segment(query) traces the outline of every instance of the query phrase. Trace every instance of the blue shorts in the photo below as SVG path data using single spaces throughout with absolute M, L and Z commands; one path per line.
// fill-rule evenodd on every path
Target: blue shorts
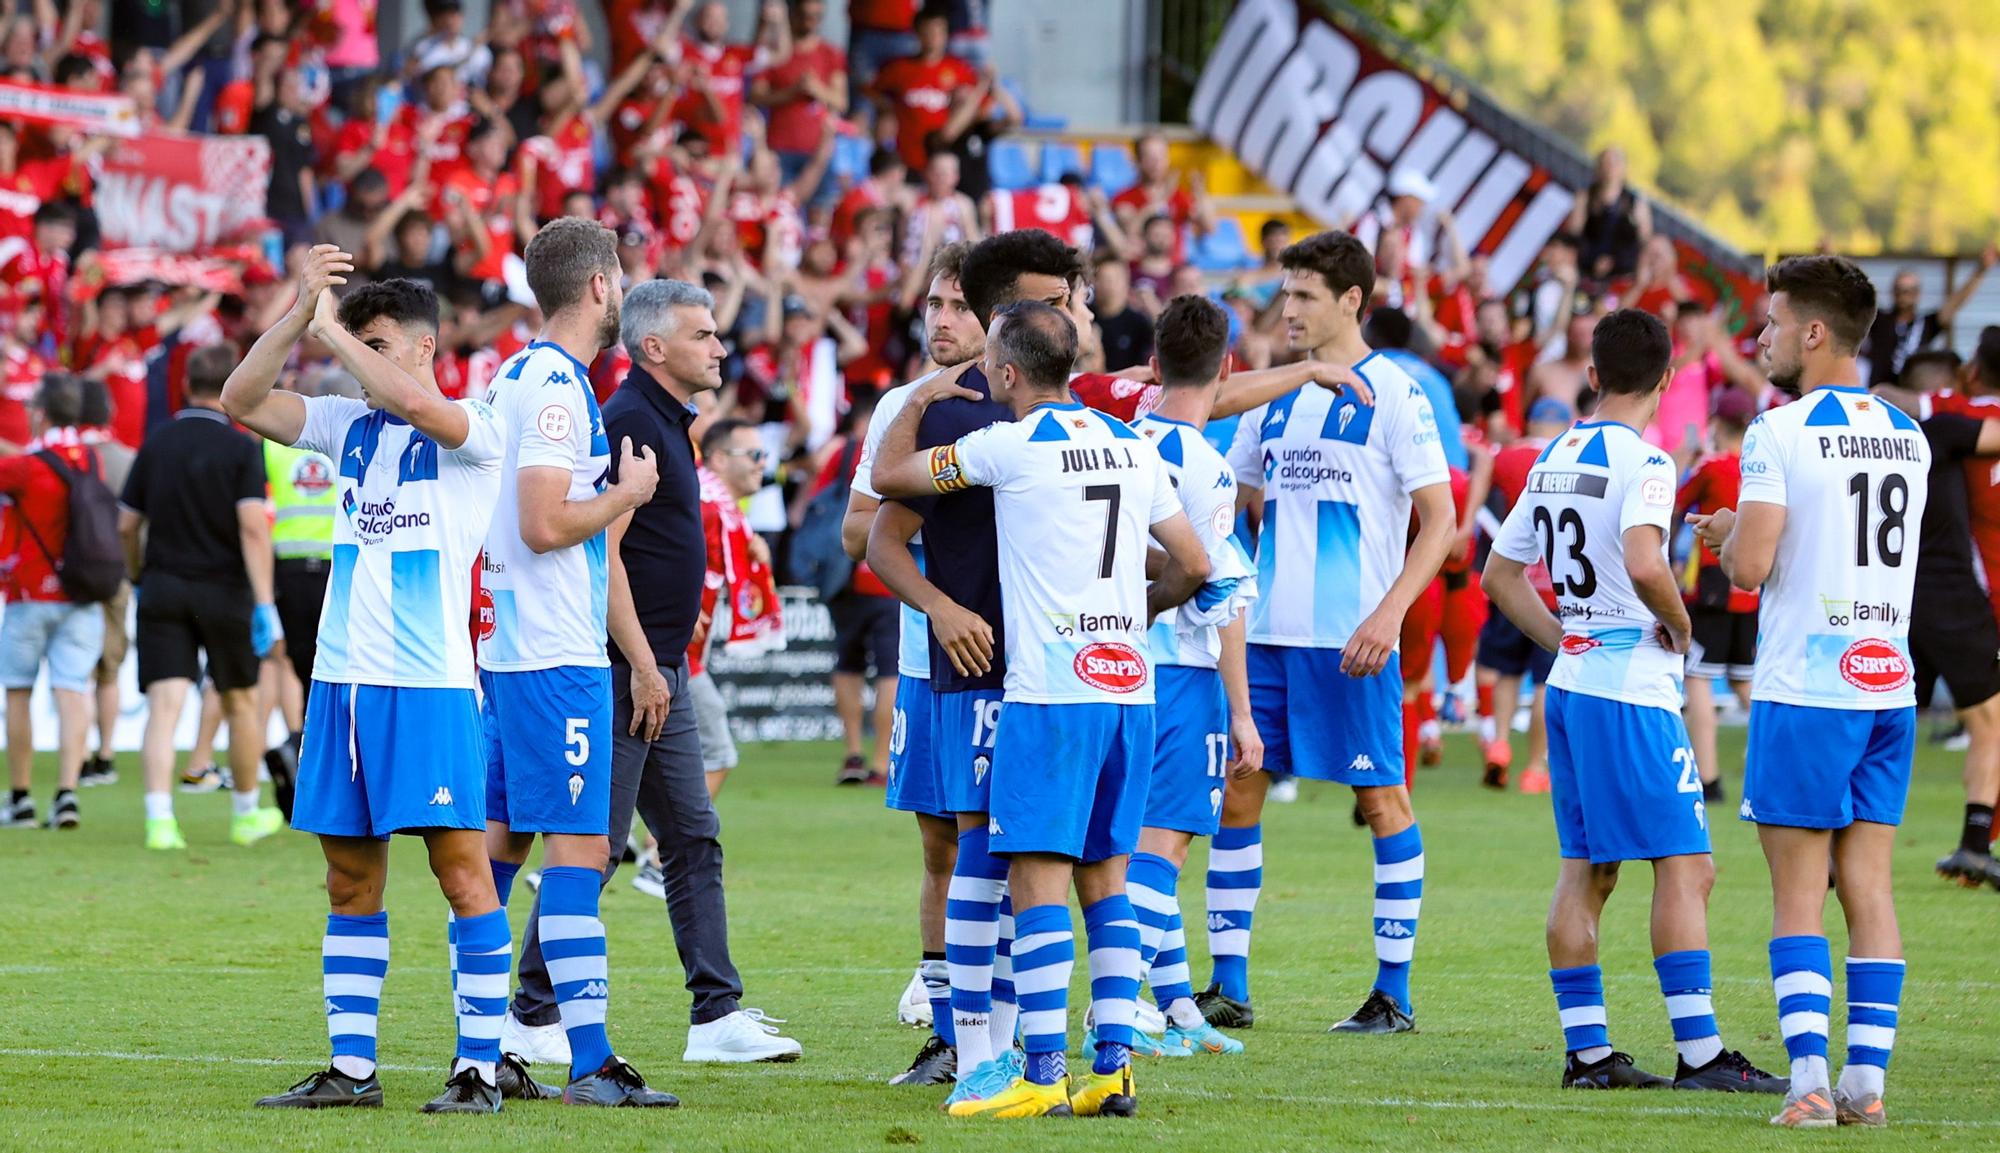
M 1265 770 L 1282 775 L 1286 773 L 1358 787 L 1404 785 L 1405 769 L 1401 729 L 1403 682 L 1399 655 L 1392 655 L 1384 669 L 1373 677 L 1355 678 L 1340 670 L 1341 650 L 1254 644 L 1248 646 L 1248 675 L 1253 717 L 1266 746 Z
M 1911 707 L 1876 710 L 1844 710 L 1753 700 L 1750 713 L 1740 819 L 1768 825 L 1837 830 L 1858 821 L 1890 825 L 1900 825 L 1910 787 L 1916 738 L 1916 709 Z
M 484 829 L 486 818 L 482 727 L 477 697 L 471 689 L 406 688 L 328 683 L 313 680 L 307 701 L 291 825 L 296 829 L 326 836 L 387 838 L 391 833 L 433 828 Z
M 1002 691 L 995 688 L 932 694 L 933 710 L 932 749 L 946 813 L 978 813 L 990 811 L 992 769 L 1002 709 Z
M 1535 685 L 1545 685 L 1554 663 L 1556 654 L 1544 649 L 1526 636 L 1504 613 L 1495 608 L 1489 612 L 1478 637 L 1476 664 L 1508 677 L 1520 677 L 1532 672 Z
M 4 618 L 0 618 L 0 686 L 9 689 L 33 689 L 43 663 L 47 663 L 50 689 L 90 693 L 95 687 L 97 666 L 104 646 L 105 614 L 100 605 L 16 600 L 6 606 Z
M 1154 747 L 1154 707 L 1105 703 L 1045 704 L 1014 702 L 1006 705 L 1007 721 L 995 751 L 989 828 L 991 853 L 1004 854 L 1031 852 L 1057 854 L 1089 864 L 1135 851 L 1142 825 Z
M 1550 687 L 1545 702 L 1551 794 L 1561 857 L 1588 860 L 1594 864 L 1710 853 L 1711 849 L 1701 783 L 1683 720 L 1677 712 Z
M 1216 670 L 1167 665 L 1155 666 L 1155 736 L 1152 772 L 1143 819 L 1144 827 L 1170 829 L 1204 837 L 1212 837 L 1218 827 L 1225 786 L 1229 747 L 1227 704 L 1220 675 Z
M 888 778 L 884 802 L 889 809 L 937 816 L 947 816 L 932 739 L 933 695 L 929 679 L 904 675 L 899 677 L 892 724 Z
M 543 670 L 480 673 L 486 740 L 486 802 L 488 819 L 507 825 L 512 832 L 608 836 L 613 734 L 610 671 L 607 667 L 562 666 Z

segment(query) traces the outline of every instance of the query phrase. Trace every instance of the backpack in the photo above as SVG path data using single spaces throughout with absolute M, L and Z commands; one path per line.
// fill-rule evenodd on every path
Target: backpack
M 853 575 L 855 564 L 844 550 L 841 531 L 851 490 L 851 476 L 861 447 L 851 437 L 843 450 L 835 479 L 809 501 L 789 549 L 789 577 L 791 582 L 815 588 L 822 602 L 828 602 L 846 588 Z
M 45 449 L 34 454 L 63 481 L 68 491 L 68 515 L 64 554 L 59 560 L 49 550 L 25 514 L 19 518 L 22 525 L 55 572 L 68 601 L 75 604 L 95 604 L 109 601 L 116 595 L 126 576 L 126 563 L 118 526 L 118 500 L 101 478 L 101 465 L 96 452 L 86 449 L 87 468 L 79 472 L 57 454 Z

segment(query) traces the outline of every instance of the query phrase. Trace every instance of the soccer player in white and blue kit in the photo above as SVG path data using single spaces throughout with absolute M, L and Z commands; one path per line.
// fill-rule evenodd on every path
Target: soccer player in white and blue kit
M 1422 839 L 1408 799 L 1401 732 L 1402 674 L 1396 650 L 1405 613 L 1438 572 L 1455 536 L 1455 512 L 1436 421 L 1422 388 L 1395 364 L 1371 351 L 1360 335 L 1360 317 L 1375 284 L 1373 257 L 1352 234 L 1327 231 L 1284 249 L 1284 312 L 1290 344 L 1318 360 L 1351 367 L 1373 393 L 1373 407 L 1352 393 L 1305 387 L 1244 414 L 1228 455 L 1247 504 L 1262 500 L 1257 559 L 1258 596 L 1247 621 L 1252 716 L 1266 743 L 1265 769 L 1349 785 L 1374 838 L 1374 936 L 1378 973 L 1363 1005 L 1333 1031 L 1394 1034 L 1415 1028 L 1409 983 L 1424 876 Z M 1211 865 L 1210 890 L 1229 889 L 1238 907 L 1210 920 L 1217 981 L 1198 999 L 1209 1022 L 1249 1027 L 1248 946 L 1256 886 L 1251 877 L 1220 879 Z M 1267 775 L 1232 782 L 1227 815 L 1213 847 L 1253 875 L 1261 875 L 1260 814 Z M 1413 503 L 1421 528 L 1405 549 Z
M 333 1056 L 328 1068 L 257 1104 L 288 1109 L 382 1105 L 382 1089 L 375 1075 L 379 1003 L 389 955 L 388 921 L 383 901 L 391 833 L 423 835 L 433 870 L 457 918 L 466 966 L 455 982 L 458 1029 L 456 1059 L 444 1093 L 423 1107 L 426 1112 L 498 1112 L 499 1033 L 511 953 L 510 929 L 485 863 L 482 743 L 470 640 L 471 574 L 498 490 L 504 432 L 492 409 L 479 401 L 446 401 L 432 376 L 439 303 L 429 286 L 395 278 L 361 287 L 336 309 L 331 287 L 344 283 L 354 259 L 330 244 L 309 252 L 294 309 L 258 341 L 224 386 L 223 404 L 231 416 L 269 439 L 322 453 L 338 462 L 339 510 L 334 522 L 333 560 L 307 709 L 292 825 L 320 836 L 331 908 L 323 945 L 323 996 Z M 294 345 L 309 329 L 360 382 L 368 400 L 304 396 L 272 389 Z
M 606 643 L 609 584 L 605 532 L 611 521 L 649 501 L 658 478 L 651 452 L 622 445 L 617 485 L 607 485 L 611 451 L 589 379 L 589 362 L 618 338 L 622 287 L 613 234 L 595 221 L 565 217 L 544 226 L 525 249 L 526 276 L 546 320 L 540 337 L 500 367 L 488 397 L 508 430 L 501 485 L 482 568 L 483 593 L 492 599 L 493 627 L 478 651 L 487 738 L 488 847 L 503 900 L 537 833 L 543 836 L 545 860 L 535 923 L 570 1050 L 570 1079 L 563 1100 L 574 1104 L 670 1106 L 677 1100 L 648 1086 L 631 1066 L 614 1055 L 605 1028 L 609 975 L 598 897 L 608 868 L 612 697 Z
M 1681 714 L 1683 666 L 1691 625 L 1667 552 L 1677 480 L 1672 460 L 1641 438 L 1671 377 L 1673 343 L 1664 324 L 1651 314 L 1627 308 L 1604 317 L 1594 329 L 1588 378 L 1599 399 L 1594 417 L 1550 441 L 1531 469 L 1524 491 L 1496 537 L 1483 579 L 1492 602 L 1532 641 L 1557 655 L 1545 690 L 1551 788 L 1562 864 L 1546 925 L 1551 974 L 1565 1040 L 1564 1088 L 1667 1088 L 1782 1092 L 1785 1085 L 1722 1044 L 1712 1004 L 1706 913 L 1714 872 L 1701 780 Z M 1625 860 L 1649 860 L 1655 872 L 1651 924 L 1654 962 L 1679 1055 L 1673 1080 L 1646 1073 L 1610 1045 L 1597 940 L 1602 910 Z M 1551 614 L 1526 572 L 1537 559 L 1547 566 L 1559 611 Z
M 981 486 L 994 489 L 1008 655 L 1005 708 L 991 768 L 990 851 L 1009 859 L 1008 885 L 1015 904 L 1014 979 L 1020 1003 L 1026 1072 L 1004 1091 L 950 1105 L 953 1116 L 1130 1115 L 1137 1110 L 1129 1064 L 1140 969 L 1138 926 L 1124 886 L 1127 859 L 1137 844 L 1152 757 L 1153 681 L 1143 633 L 1154 608 L 1184 601 L 1208 575 L 1208 560 L 1178 503 L 1156 450 L 1127 425 L 1069 400 L 1068 379 L 1078 348 L 1077 328 L 1067 314 L 1040 302 L 1020 301 L 997 312 L 988 334 L 985 377 L 1016 416 L 920 454 L 916 434 L 925 409 L 940 398 L 977 395 L 941 379 L 919 388 L 883 438 L 873 480 L 885 497 L 908 498 Z M 1085 912 L 1098 1047 L 1090 1074 L 1070 1079 L 1064 1058 L 1068 985 L 1074 962 L 1074 936 L 1066 902 L 1073 878 Z M 1149 536 L 1166 548 L 1165 570 L 1149 591 L 1144 578 Z
M 1134 429 L 1156 446 L 1183 510 L 1207 553 L 1211 576 L 1190 600 L 1157 618 L 1147 636 L 1156 678 L 1155 752 L 1139 846 L 1128 869 L 1128 890 L 1140 925 L 1142 965 L 1168 1027 L 1158 1043 L 1142 1032 L 1135 1036 L 1138 1052 L 1165 1056 L 1240 1053 L 1244 1045 L 1210 1026 L 1196 1006 L 1189 976 L 1178 883 L 1193 838 L 1214 836 L 1219 826 L 1228 775 L 1260 772 L 1264 749 L 1251 715 L 1246 663 L 1244 610 L 1255 598 L 1254 570 L 1234 538 L 1237 486 L 1232 468 L 1203 435 L 1220 383 L 1227 377 L 1229 319 L 1221 307 L 1203 296 L 1181 296 L 1170 301 L 1155 323 L 1155 353 L 1150 367 L 1161 388 L 1156 408 L 1133 423 Z
M 1896 1033 L 1904 966 L 1891 884 L 1892 851 L 1910 785 L 1916 726 L 1909 624 L 1931 450 L 1917 423 L 1862 388 L 1856 353 L 1874 318 L 1877 295 L 1863 271 L 1843 257 L 1817 255 L 1782 260 L 1766 274 L 1771 306 L 1759 344 L 1771 382 L 1800 399 L 1757 417 L 1745 435 L 1739 508 L 1693 519 L 1735 586 L 1762 589 L 1741 817 L 1756 824 L 1772 877 L 1774 916 L 1769 954 L 1781 1029 L 1791 1061 L 1790 1093 L 1773 1124 L 1798 1128 L 1885 1124 L 1882 1088 Z M 1827 1051 L 1833 970 L 1823 922 L 1829 852 L 1847 930 L 1847 1061 L 1836 1085 L 1831 1083 Z

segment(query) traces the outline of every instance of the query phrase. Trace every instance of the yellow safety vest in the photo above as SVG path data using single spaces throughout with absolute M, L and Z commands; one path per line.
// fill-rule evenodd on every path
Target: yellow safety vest
M 332 461 L 322 453 L 287 447 L 268 440 L 264 444 L 264 458 L 275 515 L 272 537 L 275 555 L 279 560 L 311 558 L 330 560 L 332 555 L 333 518 L 336 500 L 337 479 Z

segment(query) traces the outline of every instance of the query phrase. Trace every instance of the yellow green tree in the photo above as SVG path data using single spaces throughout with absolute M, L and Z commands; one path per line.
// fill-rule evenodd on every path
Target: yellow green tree
M 1537 119 L 1589 151 L 1614 143 L 1626 149 L 1633 179 L 1698 216 L 1725 238 L 1753 252 L 1796 250 L 1826 240 L 1846 251 L 1968 252 L 2000 236 L 2000 2 L 1984 0 L 1480 0 L 1457 7 L 1428 45 L 1507 105 Z

